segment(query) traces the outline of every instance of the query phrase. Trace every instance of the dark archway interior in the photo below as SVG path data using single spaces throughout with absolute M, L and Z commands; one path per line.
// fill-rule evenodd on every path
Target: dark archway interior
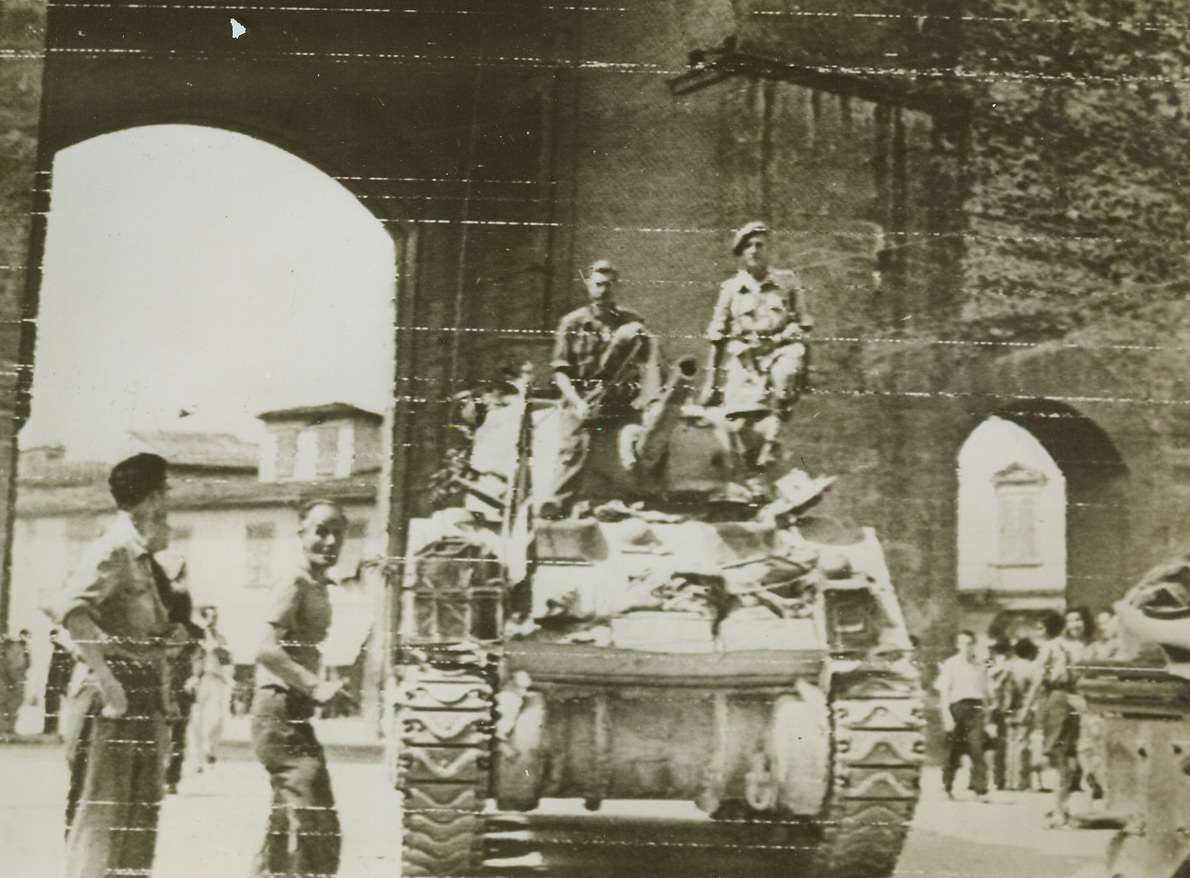
M 1127 467 L 1113 441 L 1095 422 L 1067 404 L 1045 399 L 1018 400 L 994 413 L 1028 430 L 1041 443 L 1063 471 L 1071 490 L 1081 489 L 1085 484 L 1114 479 L 1127 475 Z

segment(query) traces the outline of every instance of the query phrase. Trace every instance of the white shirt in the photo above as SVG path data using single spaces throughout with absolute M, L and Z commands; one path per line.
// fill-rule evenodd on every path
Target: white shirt
M 941 697 L 942 706 L 946 708 L 959 701 L 972 700 L 984 701 L 988 692 L 986 667 L 981 661 L 968 662 L 962 654 L 955 654 L 942 663 L 935 687 Z

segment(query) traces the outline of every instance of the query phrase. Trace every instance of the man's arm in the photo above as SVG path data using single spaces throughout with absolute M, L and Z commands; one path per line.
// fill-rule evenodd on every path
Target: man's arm
M 123 716 L 128 708 L 126 692 L 108 665 L 102 645 L 107 636 L 95 619 L 100 607 L 112 594 L 120 578 L 124 559 L 120 551 L 102 543 L 95 543 L 68 584 L 61 603 L 46 607 L 46 612 L 67 631 L 73 641 L 77 657 L 90 668 L 100 689 L 103 717 L 114 718 Z
M 1032 676 L 1019 716 L 1023 720 L 1030 714 L 1038 697 L 1043 684 L 1051 677 L 1050 669 L 1055 661 L 1055 653 L 1060 651 L 1048 640 L 1042 647 L 1042 651 L 1038 658 L 1037 672 Z
M 567 372 L 559 370 L 554 372 L 554 381 L 563 397 L 575 410 L 576 414 L 580 420 L 586 420 L 590 413 L 589 405 L 577 391 L 570 376 Z
M 320 704 L 324 703 L 332 699 L 344 685 L 344 680 L 324 680 L 297 662 L 284 650 L 277 636 L 277 629 L 271 624 L 266 624 L 256 657 L 257 663 L 281 680 L 287 687 L 308 697 Z
M 343 686 L 341 681 L 330 684 L 292 658 L 282 645 L 284 633 L 292 630 L 302 598 L 299 585 L 293 580 L 276 585 L 271 595 L 271 607 L 266 616 L 256 656 L 256 662 L 282 682 L 287 688 L 305 695 L 320 703 L 327 701 Z
M 722 365 L 725 349 L 725 341 L 721 339 L 711 342 L 711 348 L 706 369 L 706 381 L 699 401 L 703 406 L 712 407 L 722 404 L 722 391 L 719 385 L 719 371 Z
M 555 333 L 551 364 L 555 384 L 568 404 L 573 407 L 581 420 L 585 420 L 590 415 L 590 409 L 588 404 L 574 386 L 573 379 L 576 366 L 571 343 L 572 330 L 569 315 L 561 320 Z
M 951 710 L 952 679 L 953 674 L 948 660 L 940 666 L 939 675 L 935 683 L 935 688 L 939 695 L 939 704 L 944 732 L 951 732 L 954 728 L 954 720 Z
M 719 371 L 723 364 L 727 340 L 730 334 L 730 303 L 732 292 L 725 284 L 720 290 L 707 332 L 707 337 L 711 344 L 711 348 L 706 371 L 706 381 L 699 402 L 705 406 L 712 407 L 722 403 L 722 392 L 719 386 Z
M 320 680 L 318 676 L 295 661 L 283 648 L 274 625 L 265 624 L 256 656 L 257 663 L 278 678 L 289 688 L 311 697 Z
M 115 677 L 107 663 L 101 644 L 104 635 L 90 615 L 82 609 L 75 609 L 62 620 L 62 624 L 70 634 L 80 658 L 91 669 L 99 686 L 103 703 L 102 716 L 109 718 L 118 718 L 125 714 L 128 707 L 126 694 L 122 685 Z
M 813 318 L 809 315 L 806 292 L 798 277 L 792 272 L 781 272 L 788 275 L 785 283 L 787 284 L 785 293 L 791 319 L 778 335 L 777 340 L 781 342 L 796 341 L 804 341 L 814 324 Z

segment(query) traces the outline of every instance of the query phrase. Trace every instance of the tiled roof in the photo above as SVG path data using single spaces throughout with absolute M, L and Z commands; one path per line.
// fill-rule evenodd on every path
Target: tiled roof
M 95 461 L 70 461 L 53 458 L 48 459 L 36 454 L 22 452 L 18 459 L 17 485 L 37 485 L 45 487 L 58 486 L 83 485 L 106 479 L 110 468 L 108 464 Z
M 377 425 L 383 423 L 383 416 L 343 402 L 336 402 L 327 404 L 282 409 L 265 412 L 256 417 L 267 423 L 294 421 L 313 425 L 333 420 L 348 419 L 365 420 Z
M 203 468 L 246 471 L 255 471 L 258 467 L 258 446 L 231 434 L 221 433 L 152 431 L 131 433 L 132 438 L 147 450 L 161 455 L 175 468 Z
M 305 482 L 260 482 L 254 479 L 193 474 L 175 476 L 170 479 L 170 504 L 173 509 L 183 510 L 238 508 L 270 506 L 297 506 L 309 499 L 326 498 L 347 504 L 374 503 L 378 498 L 379 474 L 374 472 L 340 479 L 327 479 Z M 18 518 L 29 518 L 110 512 L 114 507 L 106 482 L 106 471 L 104 477 L 80 484 L 50 484 L 31 482 L 18 482 L 16 509 Z

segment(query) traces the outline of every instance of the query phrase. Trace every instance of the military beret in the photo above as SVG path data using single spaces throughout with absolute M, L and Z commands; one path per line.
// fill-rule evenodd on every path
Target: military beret
M 149 453 L 140 453 L 117 463 L 110 472 L 109 485 L 112 496 L 120 508 L 129 508 L 138 504 L 155 491 L 165 487 L 166 481 L 167 460 L 157 455 Z
M 747 242 L 753 237 L 760 235 L 769 235 L 769 228 L 763 222 L 749 222 L 743 226 L 736 232 L 734 237 L 732 251 L 734 255 L 739 256 Z

